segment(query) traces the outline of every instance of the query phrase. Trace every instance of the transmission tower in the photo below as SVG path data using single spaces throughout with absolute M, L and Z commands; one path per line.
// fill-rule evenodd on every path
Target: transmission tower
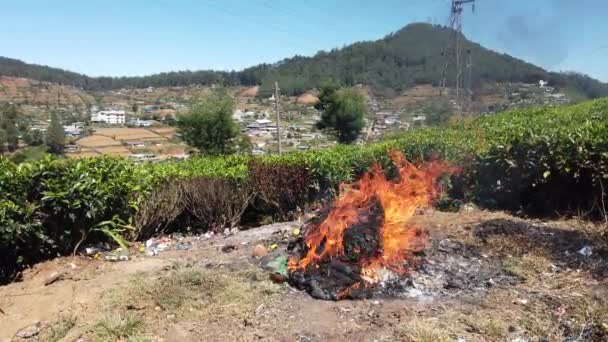
M 462 14 L 465 6 L 470 4 L 474 13 L 475 5 L 475 0 L 451 0 L 450 18 L 447 26 L 450 30 L 449 34 L 449 38 L 443 52 L 443 56 L 445 60 L 442 74 L 442 78 L 440 86 L 440 95 L 443 96 L 446 91 L 448 72 L 452 67 L 455 71 L 455 98 L 458 109 L 462 115 L 463 104 L 461 90 L 463 87 L 463 69 L 464 63 L 462 53 Z M 466 67 L 470 78 L 472 63 L 471 55 L 469 51 Z M 469 82 L 468 96 L 470 96 L 470 82 Z

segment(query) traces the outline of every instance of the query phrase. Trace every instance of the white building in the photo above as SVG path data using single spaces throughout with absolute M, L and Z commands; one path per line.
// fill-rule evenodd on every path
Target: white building
M 126 116 L 125 111 L 119 110 L 104 110 L 94 113 L 91 117 L 91 121 L 95 123 L 118 124 L 124 124 Z

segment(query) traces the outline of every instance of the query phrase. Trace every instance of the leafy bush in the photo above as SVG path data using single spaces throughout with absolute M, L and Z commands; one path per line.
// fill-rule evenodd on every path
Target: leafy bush
M 252 160 L 248 166 L 255 197 L 252 204 L 253 210 L 259 214 L 274 216 L 275 219 L 282 220 L 292 219 L 294 213 L 305 208 L 310 201 L 316 190 L 315 184 L 306 167 L 296 164 L 292 165 L 283 163 L 261 162 L 263 161 Z
M 340 183 L 354 181 L 375 161 L 391 169 L 387 151 L 400 150 L 413 162 L 442 158 L 461 165 L 463 171 L 451 180 L 450 198 L 444 198 L 442 203 L 448 210 L 461 200 L 474 201 L 484 207 L 527 211 L 536 214 L 576 214 L 586 212 L 596 215 L 605 213 L 605 184 L 608 177 L 608 98 L 570 106 L 522 109 L 476 119 L 462 124 L 420 129 L 394 136 L 380 142 L 359 146 L 340 146 L 330 149 L 256 158 L 242 155 L 219 157 L 196 157 L 186 161 L 151 164 L 135 164 L 124 159 L 107 157 L 77 160 L 47 158 L 17 165 L 5 158 L 0 158 L 0 278 L 11 278 L 22 266 L 59 254 L 71 253 L 80 241 L 112 240 L 98 228 L 102 222 L 133 222 L 135 229 L 128 238 L 142 238 L 171 229 L 185 229 L 182 219 L 190 220 L 200 230 L 218 230 L 238 224 L 246 208 L 284 220 L 319 196 L 337 192 Z

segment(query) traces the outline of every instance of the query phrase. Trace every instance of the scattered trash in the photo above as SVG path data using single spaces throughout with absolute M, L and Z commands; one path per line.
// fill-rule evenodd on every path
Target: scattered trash
M 209 239 L 213 237 L 216 234 L 212 231 L 210 231 L 206 233 L 201 236 L 205 238 L 205 239 Z
M 128 261 L 130 256 L 119 248 L 114 251 L 103 255 L 103 259 L 107 261 L 113 261 L 111 262 L 120 261 Z
M 102 252 L 102 249 L 98 247 L 86 247 L 84 250 L 84 254 L 87 256 L 94 256 L 94 255 L 99 253 Z
M 592 255 L 593 253 L 592 247 L 588 245 L 586 246 L 585 246 L 578 251 L 578 253 L 586 257 L 588 257 Z
M 274 273 L 287 277 L 287 256 L 282 255 L 277 257 L 266 264 L 265 267 L 267 269 Z
M 471 203 L 467 203 L 462 205 L 461 210 L 465 212 L 471 212 L 476 210 L 477 208 L 477 206 L 475 204 Z
M 529 342 L 529 340 L 523 337 L 518 337 L 512 340 L 510 341 L 513 342 Z
M 37 321 L 37 322 L 18 331 L 15 336 L 19 338 L 26 339 L 33 337 L 39 334 L 42 330 L 46 329 L 49 325 L 49 322 L 45 321 Z
M 158 250 L 154 248 L 146 248 L 145 247 L 144 252 L 147 256 L 154 256 L 159 254 Z
M 268 251 L 266 247 L 260 244 L 257 244 L 253 249 L 252 256 L 255 257 L 263 257 L 267 255 L 268 253 Z
M 528 300 L 524 299 L 518 299 L 517 301 L 519 304 L 526 305 L 528 304 Z
M 299 228 L 295 228 L 292 232 L 294 236 L 297 236 L 295 237 L 299 236 L 300 232 L 300 229 Z
M 192 247 L 192 243 L 188 242 L 180 242 L 176 244 L 175 247 L 176 250 L 190 250 Z
M 161 237 L 157 238 L 152 238 L 147 240 L 146 243 L 146 248 L 153 248 L 157 250 L 159 252 L 169 249 L 173 244 L 173 240 L 169 237 Z
M 45 286 L 46 286 L 50 285 L 59 280 L 63 277 L 63 273 L 59 272 L 54 272 L 45 280 L 44 285 Z
M 271 250 L 269 251 L 274 251 L 278 246 L 277 244 L 271 244 L 269 249 Z
M 221 251 L 225 253 L 229 253 L 237 249 L 238 248 L 234 245 L 225 245 L 221 247 Z
M 461 337 L 460 336 L 457 340 L 457 342 L 466 342 L 466 339 Z
M 259 315 L 262 311 L 264 309 L 265 305 L 263 303 L 261 304 L 256 308 L 255 313 L 257 315 Z
M 282 274 L 276 273 L 271 273 L 269 276 L 272 281 L 279 284 L 283 283 L 287 281 L 287 276 Z

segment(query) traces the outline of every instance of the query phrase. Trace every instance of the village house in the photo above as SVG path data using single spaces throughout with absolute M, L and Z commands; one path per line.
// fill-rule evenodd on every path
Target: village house
M 121 110 L 102 110 L 104 111 L 99 111 L 91 115 L 91 122 L 97 123 L 116 124 L 121 124 L 121 125 L 125 123 L 126 115 L 125 111 Z

